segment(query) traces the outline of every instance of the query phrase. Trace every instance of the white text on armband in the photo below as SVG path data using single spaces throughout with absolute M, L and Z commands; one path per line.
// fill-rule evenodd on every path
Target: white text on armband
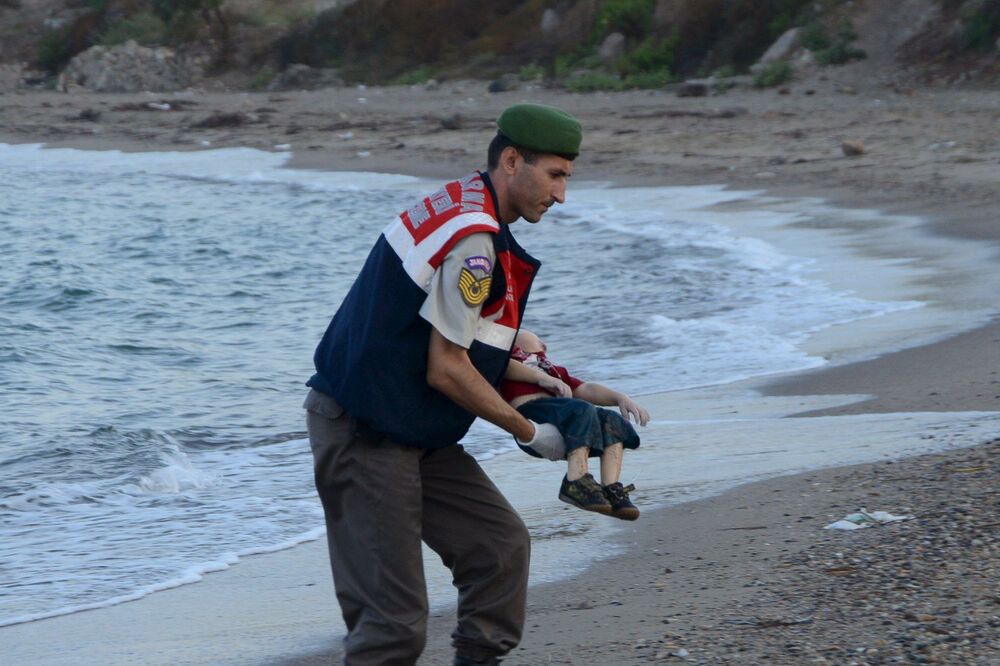
M 431 216 L 423 200 L 406 211 L 412 225 L 414 229 L 418 228 L 429 219 Z
M 462 213 L 473 212 L 483 212 L 485 205 L 485 201 L 484 184 L 477 174 L 470 174 L 459 181 L 462 189 L 461 194 Z

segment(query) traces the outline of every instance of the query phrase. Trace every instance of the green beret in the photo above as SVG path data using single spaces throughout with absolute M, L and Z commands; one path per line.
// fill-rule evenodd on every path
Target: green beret
M 581 126 L 578 120 L 564 111 L 550 106 L 523 103 L 511 106 L 502 113 L 497 120 L 498 129 L 515 144 L 537 152 L 565 155 L 574 158 L 578 155 L 582 136 Z

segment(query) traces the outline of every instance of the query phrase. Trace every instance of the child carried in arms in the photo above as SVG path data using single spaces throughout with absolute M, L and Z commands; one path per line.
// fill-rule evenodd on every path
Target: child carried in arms
M 624 487 L 620 481 L 623 450 L 638 448 L 640 440 L 629 419 L 643 426 L 650 420 L 648 412 L 624 394 L 594 382 L 584 382 L 570 375 L 566 368 L 553 364 L 546 356 L 546 345 L 531 331 L 523 329 L 517 334 L 508 369 L 499 389 L 503 398 L 527 418 L 538 423 L 554 424 L 563 436 L 566 448 L 561 451 L 537 451 L 518 442 L 521 448 L 533 456 L 567 461 L 567 471 L 560 488 L 558 499 L 583 509 L 626 520 L 636 520 L 640 513 L 628 497 L 634 486 Z M 600 485 L 588 471 L 588 457 L 600 457 Z M 618 407 L 620 414 L 606 409 L 599 409 L 597 405 Z

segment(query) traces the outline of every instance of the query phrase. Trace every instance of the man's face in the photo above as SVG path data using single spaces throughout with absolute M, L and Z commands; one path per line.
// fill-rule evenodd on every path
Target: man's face
M 573 162 L 555 155 L 545 154 L 538 156 L 534 164 L 529 164 L 518 154 L 511 178 L 509 190 L 511 208 L 519 216 L 532 223 L 537 223 L 552 204 L 565 202 L 567 182 L 572 173 Z

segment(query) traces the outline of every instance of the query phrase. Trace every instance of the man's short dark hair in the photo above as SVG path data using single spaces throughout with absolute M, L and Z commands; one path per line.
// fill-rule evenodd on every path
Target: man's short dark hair
M 534 164 L 537 160 L 539 153 L 516 144 L 512 141 L 502 132 L 498 131 L 496 135 L 491 142 L 488 149 L 488 170 L 494 169 L 498 166 L 501 153 L 507 147 L 513 147 L 523 158 L 528 164 Z

